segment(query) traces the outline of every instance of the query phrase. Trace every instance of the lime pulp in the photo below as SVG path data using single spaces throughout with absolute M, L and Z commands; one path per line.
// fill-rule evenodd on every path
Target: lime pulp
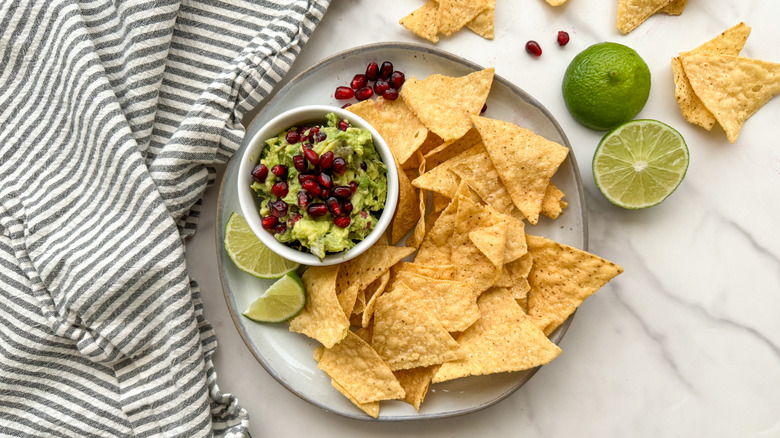
M 306 301 L 306 297 L 304 287 L 301 280 L 295 272 L 290 272 L 276 281 L 242 313 L 246 317 L 256 322 L 273 323 L 286 321 L 297 315 L 304 308 Z
M 234 212 L 230 217 L 226 225 L 223 244 L 227 254 L 237 267 L 248 274 L 261 278 L 279 278 L 299 267 L 297 263 L 285 259 L 275 253 L 261 242 L 249 227 L 244 217 Z

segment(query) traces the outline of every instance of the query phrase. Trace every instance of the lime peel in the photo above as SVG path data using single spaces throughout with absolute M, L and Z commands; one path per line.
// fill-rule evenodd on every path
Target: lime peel
M 299 264 L 283 258 L 264 245 L 257 237 L 250 228 L 244 217 L 234 212 L 230 216 L 225 228 L 223 245 L 228 256 L 239 269 L 255 277 L 270 279 L 279 278 L 298 268 Z
M 270 323 L 284 322 L 298 315 L 305 306 L 306 300 L 305 290 L 301 280 L 295 272 L 290 272 L 276 281 L 241 314 L 255 322 Z

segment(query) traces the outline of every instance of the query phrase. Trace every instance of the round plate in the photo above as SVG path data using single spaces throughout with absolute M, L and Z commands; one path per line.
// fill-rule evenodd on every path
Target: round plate
M 241 336 L 259 362 L 278 382 L 300 397 L 328 411 L 352 418 L 372 420 L 331 386 L 330 378 L 317 368 L 312 351 L 319 343 L 301 334 L 290 332 L 287 324 L 263 325 L 246 319 L 240 315 L 273 281 L 254 278 L 238 270 L 227 257 L 222 245 L 225 225 L 231 213 L 239 210 L 236 187 L 238 160 L 233 159 L 228 165 L 222 181 L 217 212 L 217 241 L 219 268 L 225 297 L 232 317 Z M 355 48 L 329 57 L 295 77 L 268 102 L 249 127 L 243 145 L 233 156 L 240 157 L 248 142 L 265 122 L 284 111 L 301 105 L 320 104 L 343 105 L 332 96 L 336 86 L 347 85 L 355 73 L 363 71 L 368 63 L 389 60 L 408 77 L 414 76 L 421 78 L 437 73 L 452 76 L 461 76 L 483 68 L 474 63 L 432 47 L 407 43 L 381 43 Z M 488 109 L 484 116 L 514 123 L 568 147 L 569 155 L 553 178 L 553 183 L 564 192 L 568 207 L 555 222 L 541 216 L 538 225 L 525 227 L 529 233 L 541 235 L 571 246 L 587 250 L 587 228 L 585 203 L 580 177 L 573 152 L 563 131 L 548 111 L 527 93 L 496 75 L 487 101 Z M 534 369 L 526 371 L 465 378 L 432 385 L 418 413 L 411 405 L 398 401 L 383 401 L 378 421 L 414 420 L 448 417 L 476 411 L 495 404 L 518 389 L 535 373 Z M 559 343 L 571 321 L 571 317 L 549 337 L 553 342 Z

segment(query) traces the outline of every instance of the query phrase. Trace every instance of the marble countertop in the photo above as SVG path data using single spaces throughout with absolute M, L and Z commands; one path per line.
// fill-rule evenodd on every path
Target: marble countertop
M 489 42 L 466 30 L 441 40 L 436 46 L 487 67 L 526 90 L 551 111 L 568 136 L 578 160 L 587 199 L 589 222 L 589 250 L 625 267 L 624 273 L 584 303 L 562 342 L 562 355 L 537 373 L 525 386 L 503 401 L 487 409 L 460 417 L 422 422 L 382 423 L 353 420 L 330 414 L 296 397 L 269 376 L 243 343 L 229 315 L 220 284 L 216 261 L 215 220 L 218 186 L 207 190 L 199 232 L 187 245 L 190 271 L 203 289 L 206 315 L 217 331 L 220 345 L 214 358 L 222 390 L 236 394 L 250 414 L 253 437 L 421 436 L 434 437 L 506 436 L 544 437 L 573 436 L 691 437 L 780 436 L 780 166 L 780 97 L 773 100 L 747 121 L 736 144 L 729 144 L 719 126 L 708 132 L 684 121 L 674 99 L 670 57 L 695 47 L 742 20 L 753 28 L 742 55 L 780 63 L 780 2 L 773 0 L 691 0 L 681 17 L 655 15 L 625 37 L 615 28 L 616 0 L 573 0 L 555 9 L 541 0 L 497 0 L 495 40 Z M 678 129 L 686 139 L 691 155 L 688 174 L 677 191 L 660 206 L 631 212 L 609 204 L 594 187 L 590 160 L 602 134 L 583 127 L 568 115 L 559 89 L 565 67 L 580 50 L 600 41 L 615 41 L 632 47 L 647 61 L 653 77 L 649 102 L 638 117 L 658 119 Z M 423 2 L 416 0 L 335 0 L 291 71 L 288 80 L 322 58 L 359 45 L 385 41 L 424 42 L 396 23 Z M 539 41 L 545 53 L 536 60 L 524 52 L 524 43 L 531 39 Z M 554 42 L 559 29 L 570 33 L 572 41 L 562 49 Z

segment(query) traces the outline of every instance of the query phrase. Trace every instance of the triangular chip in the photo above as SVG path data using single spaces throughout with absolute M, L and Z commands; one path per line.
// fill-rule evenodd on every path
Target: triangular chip
M 685 8 L 687 4 L 688 0 L 672 0 L 671 2 L 659 10 L 659 12 L 664 13 L 670 15 L 681 15 Z
M 303 275 L 302 280 L 306 294 L 306 304 L 301 313 L 290 321 L 289 327 L 291 331 L 301 333 L 317 340 L 326 347 L 331 347 L 343 339 L 349 330 L 349 322 L 336 296 L 336 280 L 340 265 L 322 267 L 309 267 Z
M 634 29 L 648 18 L 669 4 L 673 0 L 619 0 L 617 8 L 617 28 L 625 35 Z
M 400 20 L 400 24 L 411 31 L 415 34 L 435 44 L 438 42 L 438 3 L 432 0 L 428 0 L 425 4 Z
M 426 167 L 428 171 L 470 149 L 482 141 L 478 131 L 472 127 L 460 138 L 447 142 L 441 143 L 436 147 L 425 153 Z
M 467 376 L 526 370 L 548 363 L 560 354 L 560 348 L 549 340 L 539 328 L 535 326 L 504 288 L 494 288 L 481 295 L 478 301 L 481 318 L 458 337 L 458 342 L 466 354 L 463 359 L 444 363 L 434 377 L 433 382 L 436 383 Z
M 400 168 L 396 162 L 398 172 L 399 188 L 399 198 L 397 207 L 390 226 L 391 232 L 390 243 L 394 245 L 413 227 L 416 225 L 421 216 L 420 209 L 420 203 L 417 191 L 412 185 L 405 172 L 403 172 Z
M 487 0 L 487 8 L 477 15 L 476 17 L 466 24 L 467 28 L 484 38 L 491 40 L 494 38 L 494 21 L 496 0 Z
M 602 258 L 579 249 L 558 243 L 543 237 L 527 235 L 528 247 L 533 259 L 533 265 L 528 276 L 531 289 L 528 293 L 528 313 L 536 325 L 548 335 L 567 319 L 583 301 L 605 284 L 623 271 L 621 267 Z
M 445 162 L 433 169 L 424 173 L 412 181 L 412 186 L 422 189 L 438 193 L 450 198 L 454 197 L 460 184 L 460 179 L 455 173 L 451 171 L 453 167 L 461 163 L 472 161 L 484 148 L 471 147 L 456 156 L 449 159 Z
M 494 284 L 501 274 L 501 267 L 492 263 L 469 238 L 469 233 L 476 228 L 492 224 L 497 214 L 484 206 L 479 204 L 470 197 L 459 194 L 455 229 L 452 236 L 451 243 L 453 248 L 452 263 L 458 267 L 454 279 L 467 282 L 471 281 L 478 292 L 482 292 Z
M 380 406 L 378 401 L 371 402 L 367 403 L 361 403 L 353 396 L 342 386 L 338 383 L 335 380 L 331 379 L 332 386 L 360 409 L 370 416 L 374 418 L 378 418 Z
M 450 171 L 455 174 L 462 180 L 466 182 L 480 197 L 486 203 L 500 212 L 510 214 L 514 208 L 514 204 L 493 163 L 490 157 L 482 144 L 478 144 L 468 151 L 479 151 L 466 160 L 462 160 L 449 166 Z
M 401 89 L 400 94 L 406 104 L 426 127 L 441 137 L 445 142 L 460 138 L 473 126 L 469 116 L 479 114 L 488 96 L 492 83 L 494 72 L 493 67 L 460 77 L 451 77 L 438 74 L 431 75 L 421 81 L 412 76 L 406 81 Z
M 772 98 L 780 92 L 780 63 L 776 63 L 730 55 L 689 54 L 681 57 L 684 69 L 694 91 L 704 105 L 715 117 L 726 133 L 730 144 L 735 142 L 746 120 Z
M 490 226 L 476 229 L 468 234 L 469 238 L 472 242 L 492 263 L 498 267 L 503 266 L 506 243 L 508 222 L 502 221 Z
M 331 348 L 325 350 L 319 360 L 318 367 L 326 373 L 360 403 L 368 403 L 381 400 L 399 399 L 404 397 L 404 391 L 388 366 L 371 346 L 354 333 L 349 332 L 342 341 Z
M 682 113 L 688 122 L 701 126 L 707 130 L 711 130 L 717 120 L 706 108 L 693 90 L 683 68 L 680 56 L 691 54 L 703 53 L 712 54 L 738 55 L 742 49 L 752 29 L 744 23 L 739 24 L 725 31 L 716 37 L 689 52 L 682 52 L 679 57 L 672 58 L 672 65 L 675 87 L 675 96 Z
M 565 195 L 560 189 L 553 184 L 551 182 L 546 189 L 545 194 L 542 201 L 541 214 L 552 219 L 558 218 L 568 204 L 562 199 Z
M 393 370 L 406 369 L 433 365 L 457 359 L 462 356 L 457 343 L 422 302 L 418 294 L 402 283 L 396 283 L 393 290 L 382 295 L 377 301 L 374 317 L 374 330 L 372 340 L 372 346 Z
M 546 0 L 546 2 L 552 6 L 559 6 L 565 3 L 568 0 Z
M 369 327 L 371 319 L 374 313 L 376 300 L 381 296 L 390 281 L 391 275 L 390 271 L 388 271 L 368 286 L 367 290 L 371 295 L 367 297 L 368 300 L 362 312 L 361 326 L 364 328 Z
M 426 367 L 422 367 L 393 371 L 399 382 L 404 389 L 405 393 L 404 401 L 412 405 L 418 411 L 423 401 L 433 377 L 439 369 L 440 365 L 433 365 Z
M 474 123 L 481 135 L 486 148 L 499 175 L 515 205 L 531 224 L 537 223 L 546 190 L 551 178 L 568 154 L 568 148 L 511 123 L 483 117 L 473 117 Z
M 488 7 L 488 0 L 440 0 L 438 11 L 438 28 L 439 32 L 447 36 L 459 30 L 465 25 L 474 19 L 477 15 Z
M 437 218 L 429 221 L 433 225 L 426 234 L 415 258 L 415 263 L 434 265 L 451 265 L 452 259 L 452 247 L 450 242 L 455 226 L 455 221 L 457 217 L 457 202 L 455 201 L 449 203 Z
M 416 292 L 424 304 L 448 332 L 464 331 L 480 317 L 479 310 L 476 303 L 478 294 L 470 283 L 459 281 L 443 280 L 402 271 L 396 279 Z
M 349 106 L 347 110 L 361 117 L 374 127 L 387 144 L 391 151 L 397 163 L 405 163 L 423 143 L 427 138 L 428 130 L 406 105 L 403 101 L 399 99 L 392 101 L 380 97 L 375 100 L 369 99 L 354 105 Z

